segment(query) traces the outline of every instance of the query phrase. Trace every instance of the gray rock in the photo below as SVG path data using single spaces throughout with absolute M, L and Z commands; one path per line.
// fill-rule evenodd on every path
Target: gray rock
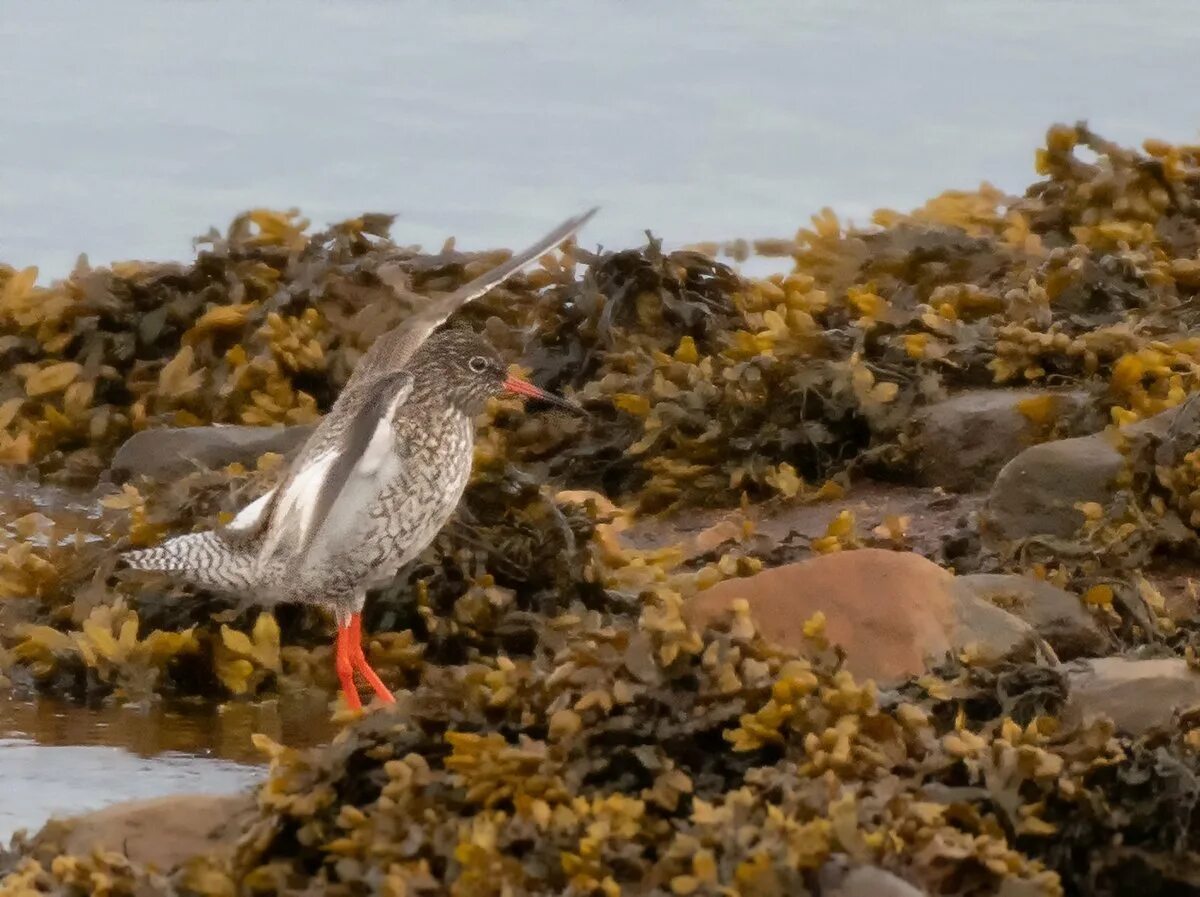
M 1003 467 L 996 478 L 981 514 L 981 532 L 990 539 L 1016 540 L 1037 536 L 1069 538 L 1077 533 L 1085 519 L 1075 505 L 1087 502 L 1108 503 L 1114 494 L 1113 482 L 1122 469 L 1125 459 L 1102 433 L 1040 444 L 1027 449 Z
M 1112 719 L 1119 729 L 1133 735 L 1139 735 L 1153 727 L 1168 724 L 1176 710 L 1182 711 L 1200 705 L 1200 674 L 1189 667 L 1182 658 L 1138 659 L 1108 657 L 1076 662 L 1068 668 L 1070 693 L 1063 715 L 1069 722 L 1078 722 L 1095 715 L 1103 715 Z
M 212 469 L 236 462 L 251 464 L 264 453 L 275 452 L 287 456 L 297 450 L 312 432 L 313 426 L 268 427 L 229 425 L 215 425 L 198 427 L 150 429 L 135 434 L 118 449 L 110 467 L 111 473 L 123 477 L 142 475 L 157 479 L 165 479 L 181 476 L 200 468 Z
M 836 854 L 818 871 L 819 891 L 832 897 L 925 897 L 925 892 L 899 877 L 876 866 L 851 866 L 848 858 Z
M 84 855 L 96 850 L 116 851 L 141 864 L 151 864 L 162 870 L 172 869 L 191 858 L 212 853 L 227 855 L 232 853 L 240 833 L 253 819 L 256 803 L 253 793 L 236 794 L 183 794 L 124 802 L 67 819 L 50 821 L 37 837 L 58 842 L 66 853 Z
M 1185 455 L 1200 445 L 1200 395 L 1193 394 L 1186 401 L 1147 420 L 1130 425 L 1127 432 L 1156 439 L 1155 462 L 1160 465 L 1173 466 L 1181 462 Z
M 955 588 L 959 594 L 971 594 L 1007 611 L 1028 623 L 1048 642 L 1062 660 L 1100 655 L 1110 642 L 1106 631 L 1075 595 L 1044 581 L 1018 574 L 976 574 L 956 577 Z
M 1036 632 L 1031 625 L 1018 617 L 972 594 L 956 593 L 951 585 L 954 602 L 955 624 L 950 637 L 955 652 L 970 650 L 975 654 L 976 661 L 990 664 L 1009 659 L 1029 659 L 1036 651 Z
M 1054 416 L 1059 419 L 1075 419 L 1070 429 L 1075 432 L 1088 432 L 1102 428 L 1104 422 L 1093 409 L 1092 396 L 1082 391 L 1058 392 L 1030 389 L 988 389 L 969 391 L 928 406 L 916 414 L 914 442 L 917 453 L 917 474 L 923 484 L 961 492 L 976 490 L 989 484 L 1004 465 L 1027 448 L 1045 438 L 1040 428 L 1019 411 L 1020 403 L 1030 399 L 1049 397 L 1056 406 Z
M 1026 449 L 999 470 L 980 515 L 981 533 L 987 541 L 1020 540 L 1038 536 L 1066 540 L 1076 535 L 1084 519 L 1075 505 L 1091 501 L 1107 506 L 1117 494 L 1114 482 L 1125 461 L 1106 433 L 1095 434 L 1039 444 Z M 1200 444 L 1200 395 L 1150 418 L 1120 428 L 1136 453 L 1151 445 L 1156 463 L 1172 465 Z M 1188 540 L 1192 535 L 1176 516 L 1170 513 L 1160 522 L 1159 544 Z

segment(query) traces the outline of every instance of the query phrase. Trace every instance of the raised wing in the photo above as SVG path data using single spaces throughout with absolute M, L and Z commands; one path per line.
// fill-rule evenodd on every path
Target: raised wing
M 584 213 L 569 219 L 522 252 L 515 254 L 505 262 L 468 283 L 453 293 L 429 303 L 397 326 L 378 337 L 356 367 L 348 386 L 360 378 L 402 367 L 434 330 L 465 304 L 484 295 L 525 266 L 575 233 L 599 210 L 595 207 Z
M 270 530 L 261 550 L 264 557 L 271 556 L 283 541 L 291 543 L 298 555 L 307 552 L 322 529 L 342 494 L 354 485 L 372 480 L 394 459 L 392 423 L 398 410 L 410 396 L 413 380 L 407 371 L 393 371 L 356 385 L 354 406 L 343 425 L 299 458 L 289 477 L 280 487 L 272 508 Z

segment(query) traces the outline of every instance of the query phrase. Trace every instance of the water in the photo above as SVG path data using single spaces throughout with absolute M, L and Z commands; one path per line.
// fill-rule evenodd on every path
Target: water
M 196 757 L 185 753 L 170 752 L 146 759 L 115 747 L 45 746 L 19 739 L 0 739 L 0 777 L 4 782 L 4 795 L 0 800 L 0 844 L 6 843 L 19 829 L 34 832 L 52 817 L 72 816 L 100 809 L 120 801 L 188 793 L 233 793 L 260 780 L 264 771 L 252 766 Z
M 213 0 L 202 2 L 0 0 L 0 259 L 62 275 L 83 250 L 97 263 L 120 258 L 185 258 L 192 236 L 252 205 L 300 206 L 319 224 L 371 209 L 398 213 L 397 239 L 433 247 L 454 233 L 466 247 L 520 244 L 580 207 L 604 205 L 585 238 L 611 245 L 635 244 L 648 226 L 672 242 L 789 235 L 824 204 L 861 221 L 877 206 L 909 208 L 947 187 L 973 187 L 985 179 L 1014 192 L 1033 180 L 1032 155 L 1049 123 L 1086 118 L 1104 135 L 1131 143 L 1148 136 L 1195 141 L 1200 123 L 1199 66 L 1187 0 L 1133 4 L 1125 0 L 894 3 L 883 0 L 652 3 L 462 0 L 456 4 Z
M 187 793 L 232 793 L 260 781 L 265 773 L 263 759 L 249 739 L 259 731 L 289 746 L 304 747 L 328 741 L 335 732 L 323 697 L 296 696 L 260 704 L 230 703 L 220 707 L 84 707 L 48 699 L 30 700 L 0 695 L 0 846 L 22 827 L 34 831 L 52 817 L 73 815 L 127 800 Z

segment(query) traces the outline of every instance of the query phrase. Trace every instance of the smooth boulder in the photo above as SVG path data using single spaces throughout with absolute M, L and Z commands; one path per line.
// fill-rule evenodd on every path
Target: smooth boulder
M 1045 439 L 1050 426 L 1046 421 L 1079 420 L 1078 424 L 1069 428 L 1077 432 L 1098 429 L 1104 424 L 1092 410 L 1093 398 L 1083 391 L 1056 392 L 1032 389 L 984 389 L 965 392 L 926 406 L 914 418 L 914 443 L 917 475 L 922 484 L 960 492 L 968 492 L 987 487 L 1004 465 L 1029 447 Z M 1032 415 L 1021 409 L 1036 406 L 1039 415 Z
M 1135 452 L 1148 444 L 1154 447 L 1154 463 L 1166 466 L 1175 465 L 1200 443 L 1200 396 L 1193 397 L 1154 416 L 1119 427 L 1119 438 L 1109 431 L 1039 444 L 1026 449 L 999 470 L 980 515 L 981 533 L 989 542 L 1018 541 L 1033 538 L 1072 539 L 1085 521 L 1078 505 L 1093 502 L 1105 507 L 1118 496 L 1118 478 L 1127 460 L 1115 446 L 1119 439 L 1127 440 Z M 1161 540 L 1175 542 L 1188 536 L 1186 528 L 1170 514 L 1162 522 Z
M 1109 646 L 1109 638 L 1104 628 L 1076 595 L 1042 580 L 1020 574 L 973 574 L 959 577 L 954 584 L 959 593 L 974 595 L 1017 616 L 1032 626 L 1050 645 L 1062 660 L 1099 655 Z
M 826 862 L 818 871 L 818 880 L 821 894 L 831 897 L 925 897 L 926 892 L 892 873 L 876 866 L 865 865 L 851 867 L 848 861 L 839 856 Z
M 115 851 L 123 854 L 136 863 L 149 865 L 166 872 L 192 857 L 231 850 L 255 810 L 256 802 L 253 794 L 213 795 L 184 795 L 124 802 L 79 816 L 50 822 L 38 837 L 45 837 L 52 832 L 61 833 L 59 842 L 66 854 L 85 855 L 95 850 Z
M 1124 464 L 1124 458 L 1103 433 L 1040 444 L 1027 449 L 1003 467 L 994 482 L 981 515 L 981 531 L 987 538 L 1013 541 L 1038 536 L 1070 538 L 1078 532 L 1085 519 L 1077 505 L 1094 502 L 1105 506 L 1115 494 L 1114 483 Z
M 738 579 L 725 580 L 691 597 L 685 611 L 691 623 L 700 627 L 723 617 L 739 597 L 747 600 L 755 623 L 763 637 L 784 647 L 798 649 L 804 645 L 804 623 L 819 611 L 825 615 L 827 637 L 846 651 L 846 666 L 857 677 L 888 684 L 921 674 L 951 652 L 965 651 L 983 663 L 1030 652 L 1037 636 L 1027 623 L 975 596 L 956 594 L 953 574 L 916 553 L 871 549 L 860 549 L 819 556 Z
M 168 479 L 185 475 L 199 468 L 214 469 L 236 462 L 251 465 L 264 453 L 272 452 L 287 456 L 297 450 L 312 432 L 313 426 L 266 427 L 235 425 L 207 426 L 179 428 L 158 428 L 141 431 L 130 438 L 117 450 L 109 470 L 119 477 L 145 476 L 155 479 Z
M 1118 729 L 1132 735 L 1139 735 L 1154 727 L 1170 724 L 1174 713 L 1200 706 L 1200 673 L 1189 666 L 1186 660 L 1176 657 L 1145 659 L 1106 657 L 1074 663 L 1068 668 L 1069 696 L 1063 717 L 1072 722 L 1080 722 L 1100 714 L 1112 719 Z

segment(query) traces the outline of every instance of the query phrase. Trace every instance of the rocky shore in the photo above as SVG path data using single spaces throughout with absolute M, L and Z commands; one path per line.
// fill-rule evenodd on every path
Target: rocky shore
M 295 214 L 250 212 L 207 243 L 192 265 L 81 266 L 66 282 L 39 288 L 31 271 L 0 267 L 0 457 L 10 473 L 0 537 L 0 674 L 11 690 L 81 700 L 247 702 L 300 691 L 325 692 L 341 731 L 328 746 L 302 752 L 258 737 L 271 774 L 256 794 L 197 796 L 111 808 L 18 839 L 0 859 L 0 894 L 442 894 L 1047 895 L 1200 893 L 1200 700 L 1197 530 L 1200 520 L 1200 347 L 1194 309 L 1200 286 L 1200 149 L 1148 141 L 1141 150 L 1116 147 L 1081 126 L 1054 126 L 1036 157 L 1040 179 L 1019 198 L 992 189 L 944 194 L 908 215 L 883 210 L 869 228 L 847 228 L 825 213 L 790 240 L 666 252 L 658 245 L 597 255 L 575 246 L 496 292 L 465 315 L 538 383 L 572 395 L 593 413 L 586 423 L 497 400 L 482 421 L 473 480 L 457 519 L 414 566 L 368 604 L 371 661 L 398 693 L 398 706 L 356 716 L 337 707 L 322 616 L 290 607 L 272 614 L 114 567 L 115 552 L 219 521 L 270 486 L 373 337 L 433 293 L 455 288 L 502 254 L 418 251 L 392 242 L 384 216 L 370 215 L 312 234 Z M 750 249 L 793 259 L 789 274 L 748 281 L 713 256 Z

